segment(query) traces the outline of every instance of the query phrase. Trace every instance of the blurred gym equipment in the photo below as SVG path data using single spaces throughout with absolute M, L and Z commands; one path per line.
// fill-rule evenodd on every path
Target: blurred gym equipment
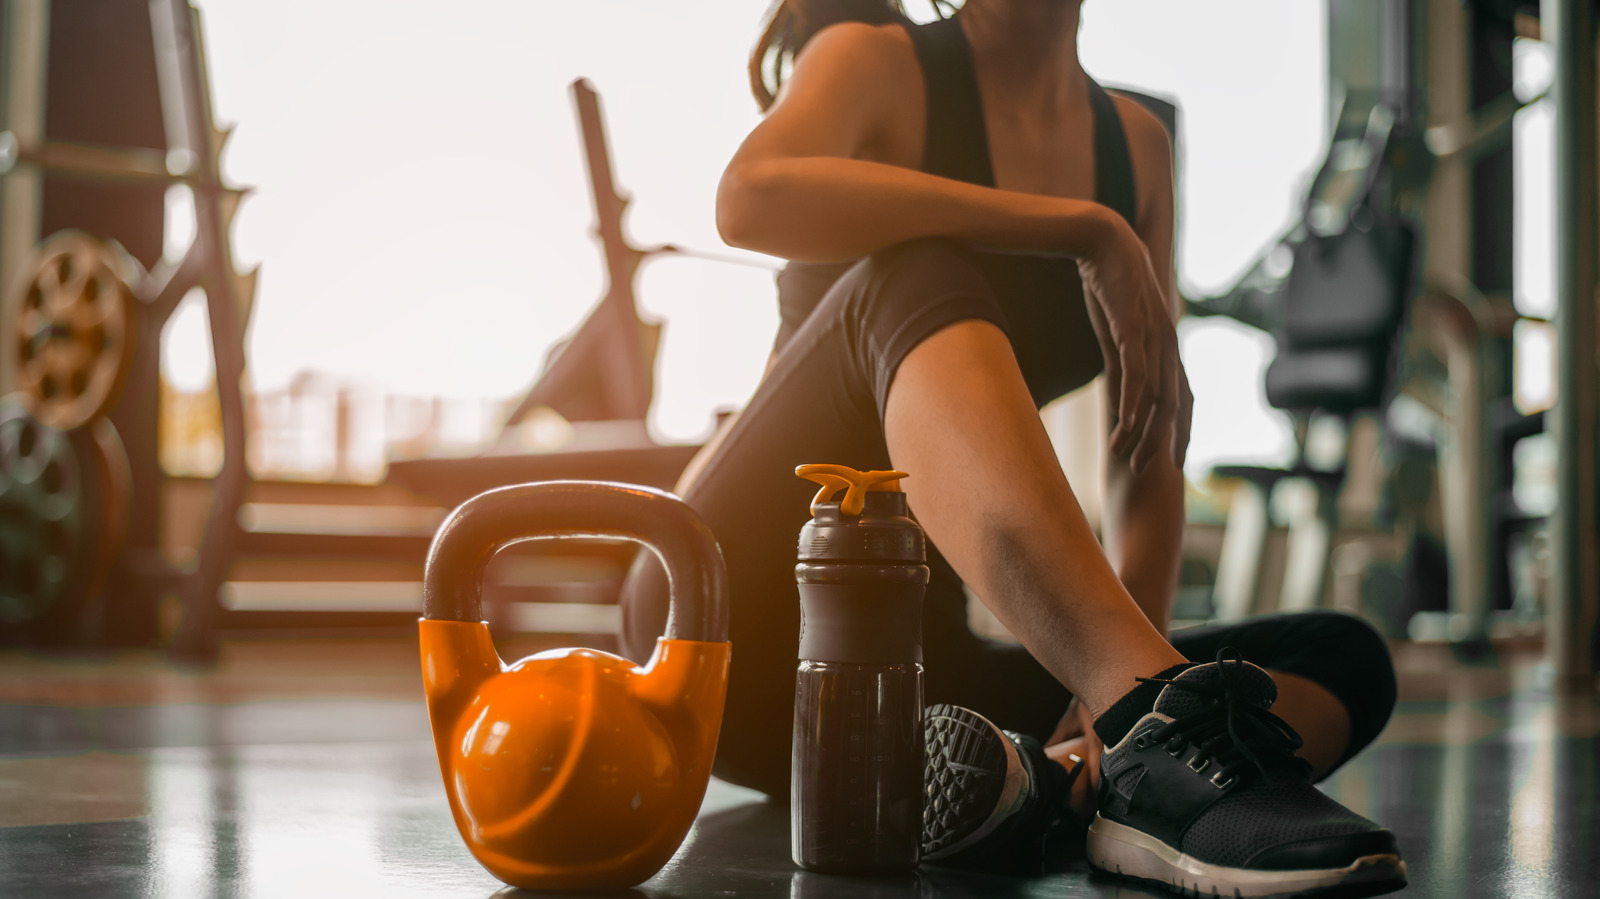
M 22 279 L 5 298 L 5 317 L 12 324 L 13 377 L 30 409 L 43 425 L 62 431 L 75 429 L 108 412 L 119 395 L 132 361 L 137 313 L 131 286 L 133 262 L 117 249 L 83 232 L 62 231 L 40 244 L 24 267 Z
M 87 427 L 65 433 L 36 421 L 19 402 L 0 399 L 0 624 L 13 632 L 41 640 L 58 639 L 90 643 L 98 637 L 104 583 L 126 534 L 130 497 L 127 459 L 114 426 L 102 418 Z
M 581 78 L 570 85 L 578 115 L 597 224 L 595 230 L 606 258 L 607 285 L 600 301 L 574 333 L 551 351 L 543 372 L 505 420 L 495 446 L 475 457 L 396 460 L 389 465 L 389 479 L 450 506 L 484 490 L 511 483 L 571 478 L 613 480 L 669 489 L 699 447 L 692 445 L 658 445 L 649 438 L 644 424 L 653 393 L 653 370 L 662 326 L 639 319 L 634 288 L 639 264 L 655 255 L 688 252 L 670 244 L 642 250 L 629 242 L 623 232 L 622 217 L 629 200 L 617 191 L 597 92 Z M 553 410 L 570 423 L 609 423 L 603 444 L 567 452 L 530 453 L 516 448 L 516 430 L 541 406 Z
M 99 637 L 101 591 L 126 533 L 130 502 L 127 458 L 116 429 L 104 416 L 118 398 L 129 368 L 135 339 L 135 302 L 129 282 L 137 266 L 118 249 L 82 232 L 61 231 L 38 246 L 0 303 L 0 321 L 8 322 L 8 373 L 21 390 L 0 401 L 0 622 L 12 634 L 34 642 L 95 642 Z
M 1445 640 L 1471 654 L 1482 653 L 1493 635 L 1526 635 L 1543 620 L 1567 647 L 1551 655 L 1563 671 L 1592 669 L 1594 635 L 1595 591 L 1575 588 L 1573 578 L 1590 569 L 1572 559 L 1592 553 L 1592 510 L 1562 524 L 1569 503 L 1557 503 L 1555 532 L 1567 528 L 1589 551 L 1557 539 L 1547 591 L 1541 552 L 1551 525 L 1520 507 L 1514 496 L 1513 447 L 1544 430 L 1544 413 L 1521 414 L 1512 404 L 1511 337 L 1517 323 L 1547 324 L 1517 311 L 1511 301 L 1512 121 L 1517 112 L 1546 98 L 1512 93 L 1511 44 L 1518 34 L 1541 35 L 1533 3 L 1473 1 L 1457 21 L 1426 4 L 1330 2 L 1332 142 L 1303 217 L 1224 294 L 1189 304 L 1191 314 L 1228 316 L 1277 336 L 1280 355 L 1266 374 L 1269 402 L 1295 411 L 1296 458 L 1288 469 L 1224 465 L 1216 474 L 1238 479 L 1212 599 L 1217 618 L 1332 604 L 1370 616 L 1393 635 Z M 1382 276 L 1382 265 L 1305 252 L 1309 243 L 1380 231 L 1384 220 L 1397 214 L 1417 223 L 1419 260 Z M 1388 331 L 1363 364 L 1349 356 L 1342 372 L 1330 356 L 1302 365 L 1297 348 L 1344 340 L 1362 311 L 1348 305 L 1385 297 L 1399 302 Z M 1264 585 L 1274 486 L 1296 481 L 1308 486 L 1287 503 L 1281 589 Z M 1373 521 L 1340 520 L 1341 498 L 1355 480 L 1365 486 Z M 1591 472 L 1593 454 L 1557 429 L 1563 472 Z M 1352 413 L 1362 411 L 1382 432 L 1381 444 L 1352 455 Z M 1557 405 L 1557 423 L 1567 409 L 1589 410 L 1593 397 L 1585 375 Z M 1563 373 L 1594 341 L 1592 318 L 1580 325 L 1581 343 L 1565 345 L 1557 357 Z M 1332 418 L 1335 447 L 1319 465 L 1308 464 L 1310 446 Z M 1343 378 L 1352 397 L 1332 401 L 1299 388 Z M 1562 288 L 1561 308 L 1586 316 L 1589 305 Z M 1325 281 L 1328 296 L 1304 305 L 1307 281 Z M 1461 43 L 1436 39 L 1443 24 L 1463 29 Z M 1578 77 L 1585 107 L 1592 122 L 1593 87 Z M 1417 442 L 1416 416 L 1427 417 L 1429 436 Z M 1308 279 L 1308 260 L 1327 270 Z M 1368 139 L 1382 125 L 1382 147 Z M 1586 172 L 1579 195 L 1595 183 Z M 1568 204 L 1562 214 L 1589 209 Z
M 1386 106 L 1376 105 L 1360 133 L 1337 134 L 1305 205 L 1303 232 L 1291 245 L 1292 266 L 1272 311 L 1278 353 L 1265 374 L 1267 402 L 1294 415 L 1297 456 L 1289 468 L 1239 465 L 1218 466 L 1216 475 L 1243 480 L 1234 493 L 1214 590 L 1215 618 L 1234 621 L 1261 610 L 1256 591 L 1269 522 L 1269 498 L 1280 480 L 1308 481 L 1316 495 L 1290 523 L 1284 581 L 1276 607 L 1283 611 L 1305 611 L 1320 606 L 1338 517 L 1338 495 L 1347 475 L 1344 461 L 1317 466 L 1308 461 L 1307 442 L 1314 415 L 1335 418 L 1346 432 L 1355 413 L 1378 409 L 1387 401 L 1394 353 L 1411 294 L 1415 227 L 1390 213 L 1375 192 L 1385 170 L 1395 116 Z
M 248 478 L 242 397 L 243 341 L 257 274 L 234 271 L 228 229 L 244 192 L 223 185 L 218 164 L 229 134 L 214 126 L 198 12 L 185 0 L 150 0 L 146 19 L 129 18 L 130 9 L 58 11 L 52 28 L 44 7 L 27 3 L 7 11 L 18 26 L 9 38 L 5 78 L 9 130 L 0 135 L 0 174 L 5 174 L 3 277 L 10 286 L 5 307 L 7 350 L 16 354 L 11 378 L 41 423 L 63 429 L 82 428 L 108 413 L 137 437 L 130 452 L 134 542 L 107 569 L 115 600 L 95 626 L 25 631 L 31 639 L 147 642 L 157 631 L 155 608 L 162 594 L 177 597 L 178 620 L 168 642 L 177 654 L 203 660 L 215 655 L 218 594 L 232 556 L 235 526 Z M 179 301 L 196 286 L 205 290 L 224 442 L 222 470 L 214 480 L 204 537 L 193 566 L 173 566 L 159 552 L 161 474 L 153 440 L 158 401 L 160 333 Z M 134 199 L 132 215 L 114 200 L 117 186 L 160 191 L 183 184 L 193 198 L 197 234 L 177 262 L 157 261 L 146 245 L 150 268 L 101 237 L 70 231 L 53 234 L 20 264 L 12 243 L 50 228 L 50 178 L 88 183 L 87 193 L 65 205 L 68 216 L 96 216 L 83 208 L 110 208 L 106 222 L 148 242 L 150 201 Z M 92 111 L 106 108 L 104 68 L 71 69 L 74 52 L 93 52 L 107 25 L 127 29 L 115 42 L 117 61 L 135 68 L 153 66 L 165 147 L 127 147 L 128 142 L 155 143 L 124 118 L 103 125 Z M 122 511 L 88 505 L 82 516 L 115 532 L 125 531 Z M 63 112 L 50 119 L 67 135 L 44 135 L 45 110 L 76 110 L 80 122 Z M 22 530 L 45 534 L 52 527 L 36 520 Z M 43 69 L 49 55 L 49 94 Z M 18 605 L 43 611 L 44 602 Z
M 0 138 L 6 233 L 0 244 L 5 283 L 0 389 L 18 390 L 17 429 L 48 464 L 49 478 L 78 471 L 74 429 L 128 438 L 129 486 L 111 506 L 87 469 L 53 505 L 41 503 L 34 456 L 22 454 L 0 472 L 0 491 L 17 511 L 0 543 L 9 560 L 54 547 L 42 563 L 8 564 L 0 641 L 89 645 L 163 643 L 182 658 L 213 658 L 220 627 L 406 626 L 412 618 L 427 540 L 446 509 L 485 489 L 524 481 L 587 477 L 669 487 L 698 447 L 656 445 L 644 432 L 660 326 L 638 320 L 633 279 L 641 260 L 657 254 L 705 255 L 671 245 L 640 250 L 626 242 L 596 92 L 583 80 L 573 84 L 610 283 L 604 298 L 577 332 L 553 352 L 546 370 L 504 425 L 498 446 L 476 457 L 396 460 L 387 485 L 254 484 L 245 465 L 244 342 L 257 272 L 235 272 L 227 233 L 245 191 L 223 185 L 218 163 L 228 135 L 213 124 L 198 11 L 182 0 L 151 0 L 144 12 L 124 3 L 97 16 L 75 7 L 20 3 L 7 10 L 6 127 Z M 206 483 L 165 477 L 157 452 L 160 335 L 180 300 L 197 286 L 205 290 L 222 430 L 222 469 Z M 628 544 L 602 541 L 577 548 L 517 547 L 498 563 L 488 605 L 493 621 L 544 630 L 612 631 L 615 610 L 589 605 L 608 596 L 634 552 Z M 529 453 L 515 447 L 515 429 L 531 410 L 548 406 L 573 423 L 601 422 L 600 436 L 569 452 Z M 195 204 L 197 236 L 176 260 L 161 258 L 161 203 L 168 186 L 187 186 Z M 76 577 L 72 564 L 99 532 L 129 535 L 128 544 L 95 578 Z M 161 542 L 168 528 L 194 520 L 202 504 L 204 525 L 192 557 L 170 559 Z M 74 128 L 68 113 L 106 108 L 109 103 L 126 109 L 122 117 L 89 117 Z M 579 601 L 525 615 L 522 602 L 564 597 Z M 165 124 L 161 133 L 140 132 L 140 112 Z M 44 135 L 46 111 L 58 134 Z

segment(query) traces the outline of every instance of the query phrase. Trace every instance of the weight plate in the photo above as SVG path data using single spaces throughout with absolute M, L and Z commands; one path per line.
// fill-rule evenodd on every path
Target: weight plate
M 99 476 L 83 466 L 84 456 L 66 433 L 41 425 L 16 403 L 0 402 L 0 624 L 17 625 L 69 614 L 81 600 L 81 592 L 95 557 L 97 518 L 91 511 Z
M 15 384 L 28 398 L 29 411 L 38 422 L 62 431 L 73 430 L 108 412 L 125 381 L 135 348 L 136 302 L 130 285 L 131 264 L 118 248 L 81 231 L 62 231 L 37 245 L 5 297 L 6 336 Z

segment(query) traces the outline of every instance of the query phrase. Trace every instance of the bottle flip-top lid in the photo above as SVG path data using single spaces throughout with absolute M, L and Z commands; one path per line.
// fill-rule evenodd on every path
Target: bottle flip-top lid
M 921 527 L 909 517 L 906 498 L 897 482 L 910 475 L 896 470 L 861 471 L 835 464 L 810 464 L 798 466 L 795 474 L 822 485 L 811 505 L 812 519 L 801 528 L 798 544 L 798 559 L 804 561 L 919 563 L 925 562 L 925 539 Z M 834 497 L 841 489 L 845 494 L 835 501 Z

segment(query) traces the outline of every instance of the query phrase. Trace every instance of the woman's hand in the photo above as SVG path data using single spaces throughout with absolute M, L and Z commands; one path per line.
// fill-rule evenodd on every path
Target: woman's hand
M 1145 245 L 1121 216 L 1111 216 L 1112 223 L 1091 253 L 1079 259 L 1078 267 L 1084 284 L 1086 304 L 1105 360 L 1112 408 L 1116 410 L 1117 424 L 1110 439 L 1111 451 L 1125 457 L 1131 455 L 1131 469 L 1140 474 L 1168 444 L 1175 464 L 1181 469 L 1188 445 L 1193 400 L 1180 357 L 1171 312 Z
M 1087 708 L 1075 696 L 1046 745 L 1046 755 L 1070 770 L 1076 766 L 1082 767 L 1073 783 L 1069 803 L 1073 811 L 1083 816 L 1091 815 L 1095 809 L 1100 778 L 1100 763 L 1103 747 L 1093 727 L 1093 718 Z

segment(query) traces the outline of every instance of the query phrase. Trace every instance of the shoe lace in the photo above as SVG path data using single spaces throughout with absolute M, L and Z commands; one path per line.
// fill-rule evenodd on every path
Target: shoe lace
M 1300 767 L 1304 774 L 1309 775 L 1310 765 L 1295 755 L 1304 741 L 1289 724 L 1254 700 L 1247 691 L 1242 657 L 1233 647 L 1222 647 L 1215 658 L 1221 677 L 1216 681 L 1199 683 L 1174 679 L 1138 678 L 1141 682 L 1164 685 L 1200 695 L 1213 701 L 1205 707 L 1174 719 L 1151 733 L 1151 742 L 1167 741 L 1166 751 L 1175 755 L 1192 743 L 1200 749 L 1199 759 L 1217 761 L 1219 768 L 1212 781 L 1222 785 L 1252 767 L 1268 780 L 1273 779 L 1269 766 L 1275 769 L 1288 765 Z

